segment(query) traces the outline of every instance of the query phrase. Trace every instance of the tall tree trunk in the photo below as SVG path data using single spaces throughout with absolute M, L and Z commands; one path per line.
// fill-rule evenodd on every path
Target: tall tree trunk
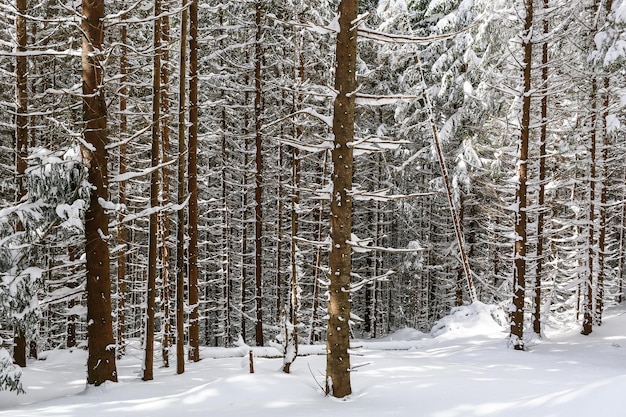
M 240 290 L 241 294 L 241 334 L 244 341 L 247 339 L 246 318 L 247 315 L 245 309 L 247 302 L 247 284 L 248 277 L 246 261 L 248 254 L 248 187 L 248 178 L 245 170 L 249 165 L 249 154 L 250 138 L 249 119 L 248 112 L 245 112 L 243 122 L 244 152 L 244 171 L 242 175 L 241 193 L 242 197 L 241 225 L 242 229 L 241 244 L 241 286 Z M 247 89 L 245 90 L 243 103 L 249 103 L 249 93 Z M 248 85 L 250 80 L 248 73 L 244 78 L 244 85 Z
M 321 340 L 321 324 L 318 326 L 320 320 L 318 312 L 319 308 L 320 288 L 320 281 L 323 269 L 322 263 L 323 257 L 323 248 L 317 247 L 315 251 L 315 264 L 313 280 L 313 287 L 311 315 L 310 323 L 309 344 L 313 344 Z M 319 207 L 316 211 L 316 220 L 317 228 L 316 241 L 321 242 L 324 238 L 324 225 L 325 213 L 323 201 L 319 201 Z M 329 152 L 325 151 L 322 165 L 321 176 L 322 180 L 320 189 L 325 188 L 328 171 L 328 160 Z
M 333 121 L 334 146 L 332 151 L 333 171 L 333 189 L 331 199 L 331 214 L 330 225 L 332 245 L 329 260 L 330 283 L 329 287 L 326 376 L 326 393 L 338 398 L 344 397 L 351 394 L 349 345 L 350 341 L 350 313 L 351 247 L 347 242 L 351 240 L 352 224 L 352 208 L 353 202 L 351 197 L 353 173 L 353 149 L 350 145 L 354 140 L 357 43 L 357 28 L 353 22 L 357 19 L 358 9 L 358 0 L 341 0 L 338 13 L 340 30 L 337 36 L 335 87 L 337 94 L 334 104 Z
M 255 98 L 254 102 L 255 116 L 255 141 L 256 155 L 255 160 L 256 164 L 255 183 L 255 314 L 256 318 L 255 329 L 256 346 L 264 346 L 263 327 L 262 280 L 263 273 L 262 268 L 263 255 L 262 232 L 263 219 L 262 208 L 262 197 L 263 181 L 262 172 L 263 168 L 262 127 L 263 98 L 262 93 L 262 60 L 263 56 L 262 43 L 262 28 L 263 2 L 257 0 L 255 8 L 255 21 L 256 25 L 255 42 Z
M 591 131 L 590 138 L 589 194 L 588 229 L 588 237 L 587 248 L 588 246 L 587 267 L 584 283 L 583 325 L 582 326 L 581 334 L 588 335 L 592 332 L 593 326 L 593 322 L 594 288 L 593 284 L 595 271 L 594 270 L 595 256 L 596 252 L 594 248 L 595 241 L 596 181 L 597 136 L 597 106 L 596 101 L 597 97 L 597 79 L 594 77 L 592 81 L 590 97 L 591 109 L 591 116 L 590 127 Z
M 523 334 L 524 322 L 524 307 L 526 282 L 527 224 L 527 170 L 529 151 L 531 100 L 532 58 L 532 46 L 533 4 L 532 0 L 525 0 L 525 8 L 526 14 L 522 36 L 522 47 L 524 51 L 523 74 L 521 129 L 519 147 L 519 158 L 517 164 L 517 171 L 518 181 L 516 190 L 515 231 L 514 256 L 513 289 L 510 335 L 510 342 L 515 350 L 524 350 Z
M 160 156 L 160 137 L 161 81 L 161 0 L 154 0 L 154 12 L 153 49 L 154 53 L 153 62 L 152 110 L 151 159 L 151 166 L 153 170 L 151 174 L 150 197 L 150 206 L 152 210 L 149 219 L 148 279 L 147 284 L 147 305 L 145 355 L 142 380 L 153 380 L 154 343 L 155 321 L 155 307 L 157 267 L 158 257 L 158 215 L 156 211 L 160 204 L 159 199 L 160 178 L 158 169 Z
M 160 186 L 160 193 L 159 202 L 163 207 L 168 206 L 170 199 L 170 125 L 169 72 L 170 22 L 169 17 L 170 7 L 169 0 L 164 0 L 162 7 L 164 13 L 161 19 L 161 90 L 161 119 L 160 123 L 161 133 L 161 160 L 164 165 L 162 169 L 162 180 Z M 159 212 L 158 226 L 159 230 L 159 258 L 161 262 L 160 275 L 162 288 L 161 295 L 161 308 L 163 312 L 162 325 L 162 358 L 164 367 L 169 367 L 169 360 L 171 344 L 170 280 L 170 248 L 169 244 L 170 226 L 169 211 L 163 210 Z
M 117 337 L 118 355 L 123 355 L 125 351 L 126 305 L 126 282 L 127 232 L 126 225 L 123 220 L 125 214 L 121 211 L 118 215 L 117 236 L 117 243 L 121 248 L 117 257 Z M 127 33 L 127 24 L 121 24 L 120 42 L 123 48 L 120 58 L 120 84 L 121 84 L 119 96 L 120 125 L 119 127 L 121 144 L 119 150 L 119 173 L 121 177 L 127 170 L 127 152 L 126 135 L 128 131 L 127 120 L 127 101 L 128 93 L 127 80 L 128 82 L 127 73 L 128 61 L 126 53 Z M 122 179 L 118 184 L 118 205 L 125 206 L 127 201 L 126 194 L 126 180 Z M 122 19 L 126 19 L 126 14 L 123 14 Z
M 198 263 L 198 201 L 197 168 L 198 124 L 198 0 L 192 0 L 189 4 L 189 15 L 190 19 L 189 32 L 189 117 L 188 170 L 189 214 L 189 243 L 188 247 L 189 259 L 189 304 L 191 311 L 189 318 L 189 342 L 190 346 L 189 359 L 195 362 L 200 361 L 199 350 L 199 326 Z
M 185 175 L 186 169 L 185 162 L 186 150 L 185 137 L 186 125 L 185 121 L 186 103 L 186 57 L 187 53 L 186 46 L 188 13 L 187 0 L 182 0 L 182 11 L 181 16 L 180 39 L 179 88 L 178 129 L 178 157 L 177 180 L 177 199 L 178 207 L 177 216 L 176 277 L 176 352 L 177 374 L 184 374 L 184 342 L 185 334 L 184 330 L 185 302 L 184 286 L 186 269 L 185 264 L 185 212 L 184 203 L 186 199 L 185 186 Z
M 607 217 L 608 190 L 610 173 L 608 167 L 608 150 L 610 145 L 609 140 L 607 117 L 609 117 L 610 93 L 610 80 L 609 76 L 605 76 L 603 80 L 603 91 L 604 97 L 602 115 L 602 149 L 600 154 L 602 162 L 602 177 L 600 199 L 600 209 L 598 247 L 598 259 L 599 267 L 597 281 L 597 287 L 595 305 L 595 324 L 600 326 L 602 323 L 602 317 L 604 306 L 604 294 L 606 251 Z M 607 0 L 605 3 L 605 10 L 608 15 L 611 12 L 613 0 Z
M 622 200 L 621 217 L 619 232 L 618 267 L 618 289 L 617 302 L 622 303 L 624 299 L 623 290 L 624 292 L 624 284 L 626 272 L 626 202 L 626 190 L 622 190 Z M 626 167 L 624 167 L 622 175 L 622 181 L 626 184 Z
M 471 302 L 478 301 L 473 280 L 469 261 L 465 247 L 462 223 L 455 205 L 453 192 L 443 151 L 440 142 L 432 104 L 427 91 L 424 73 L 421 64 L 419 64 L 421 80 L 422 81 L 424 90 L 423 97 L 426 103 L 431 130 L 431 133 L 444 183 L 455 234 L 455 236 L 458 247 L 467 287 Z
M 536 263 L 533 301 L 534 307 L 532 322 L 533 322 L 533 332 L 540 336 L 541 334 L 541 305 L 542 301 L 541 292 L 543 267 L 544 263 L 544 235 L 545 191 L 546 169 L 546 161 L 547 155 L 546 151 L 548 115 L 548 42 L 546 39 L 542 45 L 542 67 L 541 76 L 542 82 L 541 115 L 540 147 L 539 152 L 539 183 L 537 229 Z M 549 33 L 549 20 L 545 15 L 549 10 L 549 0 L 543 0 L 543 34 L 547 37 Z
M 82 29 L 83 33 L 82 52 L 83 114 L 85 124 L 84 135 L 84 145 L 81 149 L 83 160 L 88 169 L 88 179 L 92 187 L 89 204 L 85 217 L 87 289 L 88 354 L 87 367 L 87 382 L 97 386 L 107 381 L 117 381 L 117 377 L 111 309 L 110 260 L 108 242 L 108 216 L 100 203 L 108 199 L 106 115 L 106 106 L 104 92 L 101 88 L 103 79 L 103 69 L 100 62 L 104 33 L 104 0 L 82 0 Z
M 26 190 L 24 182 L 24 177 L 27 167 L 26 159 L 28 155 L 28 106 L 27 77 L 27 58 L 25 54 L 20 54 L 26 52 L 27 36 L 26 13 L 27 15 L 27 0 L 16 0 L 16 6 L 17 10 L 16 17 L 16 38 L 17 42 L 16 49 L 17 54 L 16 59 L 16 114 L 15 118 L 16 130 L 16 194 L 15 196 L 16 202 L 20 202 L 26 194 Z M 18 365 L 22 367 L 26 367 L 26 342 L 25 329 L 18 323 L 15 332 L 13 358 Z M 20 220 L 16 226 L 16 232 L 24 231 L 24 226 Z
M 231 258 L 232 249 L 231 244 L 231 218 L 229 209 L 227 168 L 228 164 L 227 139 L 227 132 L 228 126 L 227 113 L 224 88 L 220 92 L 221 99 L 224 103 L 221 109 L 221 145 L 220 149 L 221 155 L 221 170 L 220 174 L 221 186 L 222 221 L 221 232 L 222 246 L 221 269 L 224 280 L 223 284 L 224 316 L 224 345 L 229 348 L 233 343 L 233 327 L 232 323 L 233 301 L 233 286 Z M 219 23 L 220 27 L 224 27 L 224 9 L 220 7 L 219 14 Z M 223 38 L 220 36 L 219 46 L 221 50 L 224 47 Z M 224 60 L 220 58 L 220 66 L 224 65 Z
M 278 159 L 276 168 L 278 173 L 277 207 L 276 218 L 277 225 L 276 226 L 276 274 L 275 283 L 276 293 L 275 316 L 276 322 L 280 322 L 283 310 L 282 299 L 282 293 L 281 289 L 283 280 L 282 275 L 282 260 L 283 256 L 282 245 L 283 235 L 282 231 L 283 227 L 283 203 L 282 198 L 283 192 L 283 182 L 282 169 L 284 162 L 284 153 L 283 144 L 278 144 Z M 283 127 L 281 125 L 280 137 L 284 137 Z M 284 91 L 281 96 L 284 103 Z

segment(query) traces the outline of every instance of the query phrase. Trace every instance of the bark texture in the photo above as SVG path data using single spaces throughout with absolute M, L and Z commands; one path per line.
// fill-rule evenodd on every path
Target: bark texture
M 186 165 L 185 160 L 186 148 L 185 135 L 186 79 L 187 31 L 188 11 L 186 0 L 182 0 L 182 6 L 180 36 L 179 88 L 178 127 L 178 156 L 177 179 L 178 184 L 177 195 L 179 208 L 177 214 L 176 274 L 176 352 L 177 374 L 183 374 L 185 369 L 184 350 L 184 326 L 185 300 L 184 285 L 186 272 L 185 261 L 185 210 L 183 206 L 186 199 L 185 186 L 185 179 Z
M 349 343 L 350 343 L 350 290 L 351 268 L 351 246 L 346 242 L 351 239 L 352 223 L 352 198 L 351 194 L 353 175 L 353 149 L 350 145 L 354 140 L 355 94 L 356 86 L 357 30 L 353 22 L 357 19 L 358 7 L 358 0 L 341 0 L 339 7 L 339 19 L 340 31 L 337 36 L 335 88 L 338 94 L 334 102 L 333 128 L 334 140 L 334 147 L 332 151 L 333 173 L 333 189 L 331 199 L 331 217 L 330 221 L 332 246 L 329 259 L 330 281 L 329 290 L 327 344 L 326 393 L 335 397 L 341 398 L 351 394 Z
M 82 28 L 83 32 L 82 59 L 84 136 L 85 144 L 82 148 L 83 160 L 88 169 L 88 180 L 93 186 L 85 219 L 86 246 L 88 343 L 87 380 L 88 384 L 99 385 L 107 381 L 117 381 L 117 375 L 115 357 L 115 344 L 112 327 L 110 267 L 108 240 L 108 216 L 100 203 L 108 198 L 107 155 L 106 147 L 107 141 L 106 129 L 107 119 L 104 92 L 100 89 L 103 78 L 103 72 L 98 51 L 102 50 L 104 31 L 104 0 L 82 0 Z
M 158 168 L 160 155 L 160 121 L 161 99 L 161 18 L 157 17 L 161 15 L 161 5 L 160 0 L 154 0 L 154 16 L 153 45 L 154 49 L 153 70 L 152 127 L 151 166 L 153 170 L 151 174 L 150 193 L 150 205 L 152 209 L 149 219 L 148 279 L 147 286 L 147 309 L 144 364 L 142 380 L 146 381 L 153 379 L 155 316 L 156 279 L 157 273 L 158 251 L 157 247 L 158 239 L 158 215 L 155 210 L 159 205 L 160 177 Z
M 261 1 L 257 1 L 255 8 L 255 21 L 256 25 L 255 42 L 255 97 L 254 101 L 255 115 L 255 148 L 256 152 L 255 159 L 256 166 L 255 181 L 255 313 L 256 317 L 255 330 L 256 346 L 264 346 L 263 327 L 262 282 L 263 271 L 262 266 L 263 254 L 262 235 L 263 225 L 262 202 L 263 178 L 262 173 L 263 169 L 262 136 L 262 110 L 263 105 L 262 78 L 262 61 L 263 57 L 262 40 L 262 17 L 263 13 Z
M 533 46 L 531 36 L 533 20 L 533 0 L 525 0 L 526 14 L 522 39 L 522 47 L 524 51 L 522 109 L 520 139 L 518 153 L 517 171 L 518 181 L 516 190 L 515 233 L 513 280 L 513 295 L 511 316 L 510 337 L 511 344 L 515 350 L 524 350 L 523 336 L 524 320 L 524 306 L 526 282 L 527 232 L 527 173 L 530 132 L 531 97 L 532 55 Z
M 18 53 L 26 51 L 27 35 L 26 18 L 27 0 L 17 0 L 16 3 L 17 12 L 16 17 L 16 30 L 17 50 L 18 54 L 16 58 L 16 115 L 15 119 L 16 125 L 16 197 L 16 202 L 20 202 L 26 194 L 26 190 L 24 182 L 24 177 L 27 167 L 26 159 L 28 155 L 28 104 L 27 81 L 27 57 Z M 26 340 L 24 328 L 18 324 L 14 340 L 13 360 L 21 367 L 26 367 Z M 24 226 L 20 220 L 16 226 L 16 231 L 24 231 Z
M 188 165 L 189 218 L 189 244 L 188 248 L 189 260 L 189 304 L 191 311 L 189 318 L 189 342 L 190 346 L 189 359 L 194 362 L 199 361 L 199 315 L 198 302 L 199 298 L 198 289 L 198 201 L 197 168 L 198 122 L 198 1 L 194 0 L 189 3 L 189 15 L 190 19 L 189 28 L 189 120 Z

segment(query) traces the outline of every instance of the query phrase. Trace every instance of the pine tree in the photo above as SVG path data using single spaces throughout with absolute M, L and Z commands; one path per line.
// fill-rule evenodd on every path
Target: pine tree
M 104 0 L 89 1 L 83 0 L 82 4 L 83 56 L 82 67 L 83 89 L 83 109 L 85 126 L 84 135 L 85 144 L 82 148 L 83 159 L 88 171 L 88 180 L 93 186 L 85 219 L 87 286 L 87 308 L 89 354 L 87 364 L 87 382 L 97 386 L 107 381 L 117 382 L 117 374 L 115 358 L 115 343 L 113 335 L 111 309 L 110 261 L 108 242 L 108 217 L 103 206 L 108 200 L 106 113 L 106 104 L 102 88 L 103 70 L 101 63 L 104 31 Z
M 348 351 L 350 340 L 350 289 L 352 248 L 347 242 L 351 240 L 352 228 L 352 198 L 353 148 L 348 144 L 354 142 L 354 130 L 357 50 L 357 39 L 355 23 L 358 11 L 358 0 L 342 0 L 339 5 L 339 22 L 340 30 L 337 36 L 335 87 L 337 94 L 334 104 L 333 118 L 334 147 L 332 152 L 333 170 L 333 187 L 331 199 L 331 217 L 330 222 L 332 246 L 329 258 L 330 283 L 329 288 L 327 344 L 326 393 L 341 398 L 351 394 L 350 371 L 350 357 Z

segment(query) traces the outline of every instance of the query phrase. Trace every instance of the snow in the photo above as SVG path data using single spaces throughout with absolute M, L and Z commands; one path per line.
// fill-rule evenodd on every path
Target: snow
M 383 339 L 352 341 L 352 395 L 342 400 L 323 396 L 325 360 L 323 346 L 300 346 L 300 355 L 291 366 L 291 375 L 281 372 L 282 360 L 277 349 L 253 347 L 255 373 L 251 375 L 242 360 L 244 349 L 203 348 L 201 362 L 186 364 L 186 373 L 175 376 L 175 367 L 155 369 L 155 379 L 150 382 L 140 381 L 141 355 L 135 342 L 130 345 L 126 356 L 117 362 L 120 382 L 85 389 L 85 365 L 87 353 L 81 349 L 45 351 L 40 361 L 30 361 L 23 371 L 22 382 L 27 394 L 18 396 L 8 392 L 0 392 L 0 416 L 22 417 L 67 416 L 171 416 L 175 415 L 198 416 L 215 415 L 269 417 L 326 415 L 371 417 L 385 415 L 418 415 L 422 417 L 572 417 L 592 415 L 607 417 L 622 417 L 625 411 L 622 397 L 626 383 L 626 305 L 607 311 L 603 325 L 588 336 L 581 336 L 578 330 L 558 331 L 546 328 L 546 338 L 527 341 L 528 352 L 520 352 L 507 348 L 507 327 L 500 322 L 504 317 L 502 311 L 493 306 L 477 303 L 456 310 L 439 322 L 430 334 L 404 328 Z

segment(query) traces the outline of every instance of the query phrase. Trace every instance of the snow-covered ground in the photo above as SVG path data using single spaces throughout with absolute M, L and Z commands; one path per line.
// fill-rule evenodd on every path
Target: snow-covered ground
M 22 417 L 69 416 L 93 417 L 106 416 L 227 416 L 284 417 L 323 415 L 336 417 L 403 416 L 438 417 L 504 416 L 509 417 L 572 417 L 583 416 L 626 417 L 626 306 L 606 312 L 604 324 L 588 336 L 579 335 L 578 330 L 549 333 L 543 340 L 535 340 L 526 352 L 513 351 L 506 346 L 506 329 L 496 322 L 493 307 L 477 304 L 459 310 L 440 322 L 430 335 L 406 328 L 385 339 L 374 341 L 354 341 L 352 363 L 356 369 L 352 376 L 353 393 L 348 399 L 339 400 L 323 396 L 322 390 L 325 361 L 321 347 L 301 347 L 309 356 L 298 357 L 289 376 L 281 372 L 282 359 L 255 357 L 255 374 L 250 374 L 247 361 L 239 357 L 230 357 L 236 350 L 207 348 L 202 351 L 203 360 L 194 364 L 187 363 L 185 375 L 175 375 L 175 367 L 155 369 L 155 381 L 144 382 L 139 379 L 141 352 L 134 350 L 118 362 L 119 382 L 85 390 L 85 373 L 86 353 L 80 350 L 47 352 L 46 360 L 33 361 L 23 370 L 24 396 L 0 391 L 0 416 Z M 255 350 L 258 356 L 278 352 L 268 347 Z

